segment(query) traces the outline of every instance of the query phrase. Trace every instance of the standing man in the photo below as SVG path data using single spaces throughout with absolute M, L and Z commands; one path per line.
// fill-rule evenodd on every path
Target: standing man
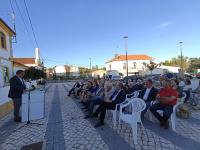
M 10 98 L 12 98 L 14 109 L 14 121 L 17 122 L 21 122 L 21 117 L 19 116 L 19 112 L 22 102 L 22 96 L 23 92 L 26 88 L 25 84 L 24 83 L 23 78 L 25 74 L 26 73 L 22 70 L 18 70 L 16 73 L 16 75 L 10 79 L 10 88 L 8 96 Z

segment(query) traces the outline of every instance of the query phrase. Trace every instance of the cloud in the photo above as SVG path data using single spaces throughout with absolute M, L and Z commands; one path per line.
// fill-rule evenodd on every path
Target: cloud
M 161 28 L 165 28 L 173 24 L 173 22 L 171 21 L 167 21 L 162 23 L 157 27 Z

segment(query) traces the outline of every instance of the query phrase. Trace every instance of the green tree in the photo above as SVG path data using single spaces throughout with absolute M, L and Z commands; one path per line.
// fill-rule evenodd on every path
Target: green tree
M 145 66 L 150 70 L 152 76 L 152 71 L 160 65 L 161 64 L 157 64 L 151 61 L 150 60 L 150 64 L 144 63 L 142 64 Z
M 187 71 L 190 72 L 196 73 L 197 69 L 200 69 L 200 57 L 198 58 L 190 58 L 189 61 L 189 67 Z
M 28 68 L 26 71 L 25 69 L 25 74 L 24 78 L 26 79 L 30 79 L 34 80 L 42 78 L 45 78 L 45 74 L 44 70 L 37 69 L 33 67 Z
M 181 67 L 181 56 L 177 56 L 179 57 L 174 57 L 170 59 L 172 60 L 167 60 L 161 64 L 168 66 L 174 66 Z M 187 70 L 189 67 L 189 58 L 188 57 L 184 57 L 184 55 L 182 60 L 183 66 L 183 70 Z
M 83 78 L 84 78 L 90 75 L 91 74 L 90 69 L 89 69 L 85 67 L 79 67 L 80 77 Z
M 66 72 L 66 76 L 69 80 L 70 75 L 70 71 L 71 67 L 68 65 L 63 66 L 65 67 Z

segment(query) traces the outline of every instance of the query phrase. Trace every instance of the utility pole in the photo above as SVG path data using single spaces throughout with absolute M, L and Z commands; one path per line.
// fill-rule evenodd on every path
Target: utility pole
M 92 70 L 91 66 L 92 68 L 91 63 L 91 57 L 89 58 L 90 62 L 90 74 L 92 78 Z
M 128 77 L 128 61 L 127 50 L 128 50 L 127 46 L 127 42 L 128 36 L 124 36 L 124 38 L 123 36 L 125 44 L 126 58 L 126 74 Z
M 183 73 L 183 59 L 182 50 L 182 46 L 183 42 L 179 42 L 181 54 L 181 70 Z

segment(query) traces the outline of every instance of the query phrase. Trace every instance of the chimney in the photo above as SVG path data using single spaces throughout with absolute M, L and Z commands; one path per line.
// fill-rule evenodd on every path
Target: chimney
M 35 51 L 35 63 L 38 64 L 39 64 L 39 58 L 40 60 L 39 55 L 39 48 L 36 48 Z

